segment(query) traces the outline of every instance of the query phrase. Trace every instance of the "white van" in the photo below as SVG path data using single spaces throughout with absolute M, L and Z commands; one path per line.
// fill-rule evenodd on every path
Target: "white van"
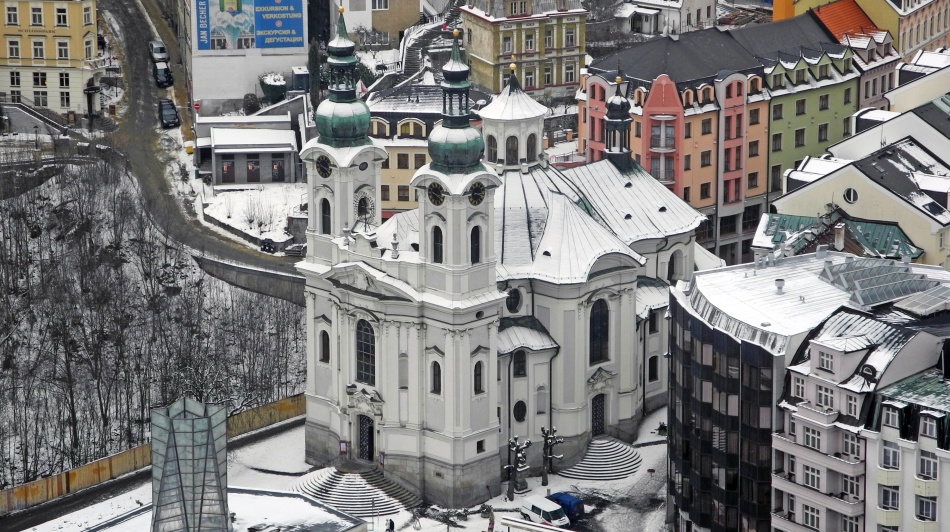
M 560 505 L 539 495 L 533 495 L 522 498 L 520 513 L 523 519 L 533 522 L 562 527 L 568 526 L 570 522 Z

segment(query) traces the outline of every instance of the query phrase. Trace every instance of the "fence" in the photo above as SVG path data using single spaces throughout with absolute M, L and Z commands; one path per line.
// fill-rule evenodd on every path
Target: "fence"
M 62 473 L 0 491 L 0 516 L 19 510 L 23 510 L 83 489 L 95 486 L 123 475 L 151 465 L 151 444 L 146 444 L 115 454 Z M 302 393 L 279 401 L 244 411 L 228 418 L 228 437 L 231 438 L 301 415 L 305 414 L 305 399 Z

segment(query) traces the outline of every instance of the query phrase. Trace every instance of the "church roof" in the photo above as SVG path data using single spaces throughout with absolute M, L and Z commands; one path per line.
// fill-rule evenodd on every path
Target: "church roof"
M 559 346 L 538 319 L 533 316 L 510 318 L 502 318 L 499 323 L 497 353 L 501 355 L 510 353 L 520 348 L 524 348 L 534 351 L 557 348 Z
M 516 76 L 512 74 L 509 82 L 497 97 L 492 100 L 488 105 L 477 112 L 483 119 L 506 120 L 510 121 L 537 118 L 547 115 L 551 111 L 548 107 L 538 102 L 522 90 Z
M 498 262 L 497 280 L 531 278 L 558 284 L 580 283 L 587 280 L 591 268 L 600 257 L 615 254 L 643 264 L 646 260 L 629 247 L 636 242 L 690 232 L 705 218 L 639 167 L 623 173 L 607 160 L 564 170 L 540 165 L 506 171 L 499 176 L 502 183 L 495 193 L 495 251 Z M 376 243 L 380 249 L 390 250 L 393 233 L 398 236 L 400 260 L 418 260 L 419 210 L 411 210 L 395 215 L 378 229 Z

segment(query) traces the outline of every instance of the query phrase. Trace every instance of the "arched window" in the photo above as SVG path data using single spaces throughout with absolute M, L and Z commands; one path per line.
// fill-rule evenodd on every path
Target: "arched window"
M 648 382 L 654 382 L 659 379 L 658 372 L 659 371 L 658 364 L 658 356 L 653 356 L 649 358 L 648 365 Z
M 362 220 L 367 216 L 369 211 L 368 208 L 368 200 L 366 197 L 362 197 L 358 200 L 357 207 L 357 215 L 358 219 Z
M 432 394 L 441 395 L 442 384 L 441 371 L 441 367 L 439 363 L 434 360 L 431 364 L 431 386 L 430 390 Z
M 476 226 L 472 228 L 470 239 L 470 251 L 471 263 L 474 264 L 480 263 L 480 226 Z
M 321 217 L 321 233 L 328 235 L 331 233 L 331 211 L 330 202 L 326 199 L 322 199 L 320 203 L 321 207 L 320 211 Z
M 493 163 L 497 162 L 497 142 L 494 136 L 490 135 L 487 138 L 486 146 L 487 148 L 487 154 L 486 158 L 489 162 Z
M 320 362 L 326 363 L 330 363 L 330 339 L 329 335 L 327 331 L 322 331 L 320 334 Z
M 597 364 L 609 360 L 608 345 L 609 347 L 609 311 L 608 306 L 605 300 L 601 299 L 593 304 L 590 316 L 589 338 L 590 348 L 589 356 L 590 364 Z
M 529 163 L 534 161 L 537 157 L 537 136 L 533 133 L 528 136 L 527 141 L 526 154 L 526 158 Z
M 441 264 L 443 261 L 443 235 L 440 227 L 437 226 L 432 229 L 433 253 L 433 263 Z
M 523 377 L 527 376 L 526 367 L 526 353 L 522 350 L 514 352 L 513 367 L 514 365 L 513 372 L 514 377 Z
M 537 414 L 544 414 L 547 412 L 548 402 L 548 394 L 545 385 L 539 385 L 536 391 L 536 410 Z
M 365 320 L 360 319 L 357 323 L 356 332 L 356 356 L 357 368 L 356 380 L 375 387 L 375 334 L 371 325 Z
M 519 160 L 518 147 L 518 138 L 515 136 L 509 136 L 506 140 L 506 146 L 505 165 L 513 165 L 518 164 Z
M 476 363 L 474 369 L 474 393 L 479 394 L 484 393 L 483 376 L 483 363 L 480 361 Z

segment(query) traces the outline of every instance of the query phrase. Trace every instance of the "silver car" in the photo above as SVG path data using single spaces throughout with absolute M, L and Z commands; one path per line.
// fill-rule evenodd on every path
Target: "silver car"
M 149 41 L 148 46 L 149 54 L 152 61 L 156 63 L 161 62 L 166 62 L 170 59 L 166 48 L 163 42 L 159 41 Z

